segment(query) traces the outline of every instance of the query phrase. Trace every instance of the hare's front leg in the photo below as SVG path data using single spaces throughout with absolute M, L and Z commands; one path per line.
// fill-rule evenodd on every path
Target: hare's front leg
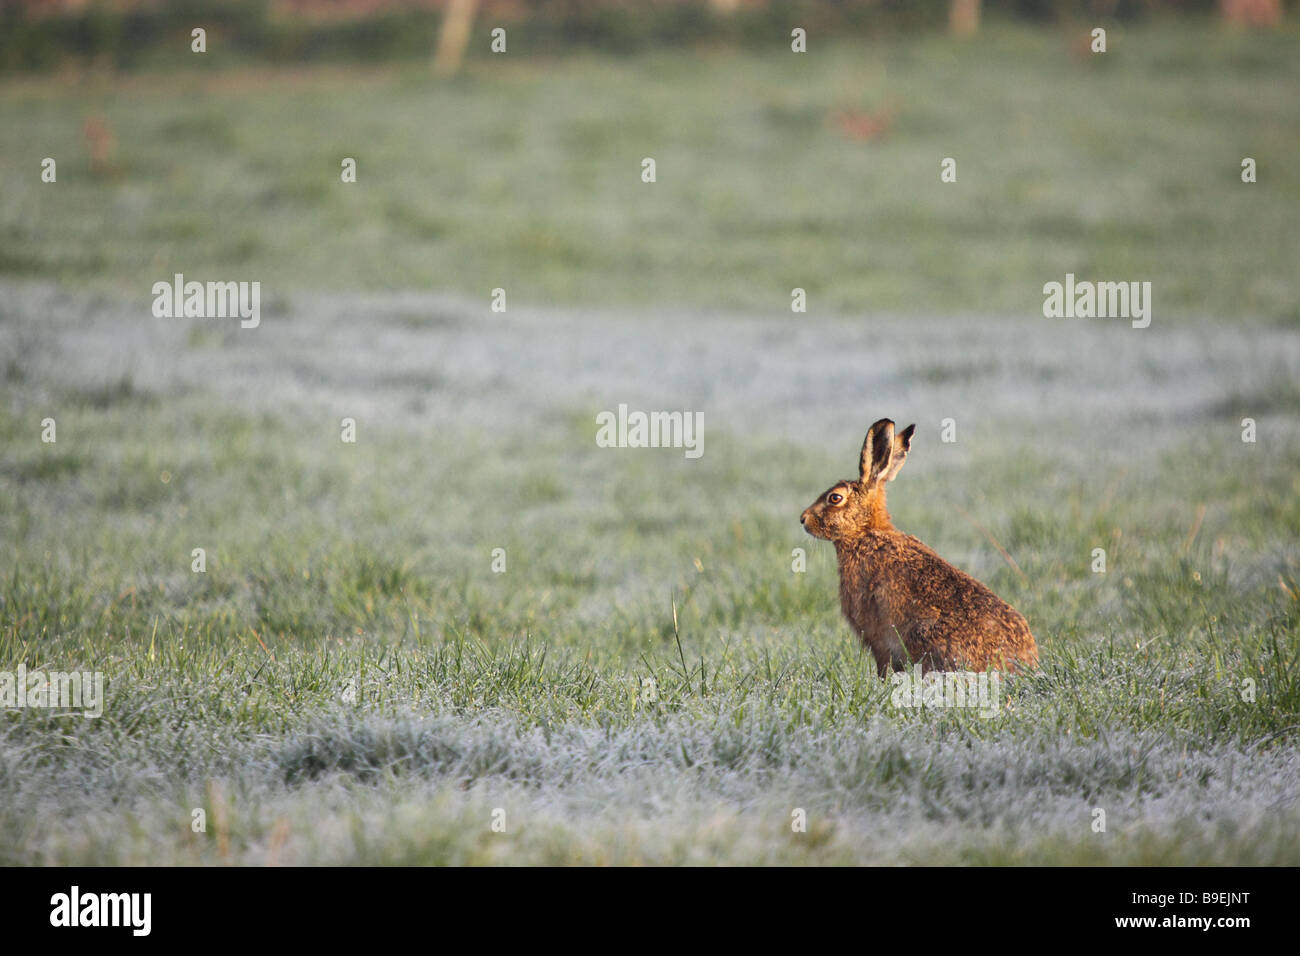
M 886 678 L 891 672 L 907 670 L 910 659 L 906 648 L 894 629 L 884 631 L 878 631 L 869 638 L 863 634 L 864 643 L 869 647 L 876 662 L 879 677 Z
M 887 649 L 871 644 L 870 649 L 876 662 L 878 677 L 885 679 L 893 668 L 891 657 Z

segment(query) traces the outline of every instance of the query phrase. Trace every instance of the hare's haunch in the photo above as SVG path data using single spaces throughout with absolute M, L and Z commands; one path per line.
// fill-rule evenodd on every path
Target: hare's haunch
M 859 481 L 838 481 L 803 512 L 800 521 L 809 534 L 833 542 L 839 559 L 841 610 L 874 657 L 881 676 L 919 662 L 924 671 L 1014 669 L 1037 664 L 1037 646 L 1023 616 L 969 575 L 947 563 L 921 541 L 894 528 L 886 511 L 886 483 L 896 476 L 907 457 L 915 424 L 896 434 L 893 420 L 883 419 L 872 425 L 862 446 Z

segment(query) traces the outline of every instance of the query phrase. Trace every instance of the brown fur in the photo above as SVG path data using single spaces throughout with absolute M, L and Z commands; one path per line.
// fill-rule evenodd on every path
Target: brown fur
M 885 484 L 896 476 L 907 457 L 915 424 L 896 434 L 893 421 L 884 418 L 872 425 L 862 447 L 859 481 L 838 481 L 802 513 L 801 522 L 810 535 L 833 542 L 839 562 L 841 610 L 874 658 L 881 676 L 919 661 L 924 671 L 1014 669 L 1037 664 L 1037 646 L 1024 618 L 979 581 L 951 565 L 917 539 L 894 529 L 886 508 Z

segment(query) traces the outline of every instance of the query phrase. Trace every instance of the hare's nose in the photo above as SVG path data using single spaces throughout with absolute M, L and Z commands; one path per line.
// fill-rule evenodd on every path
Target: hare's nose
M 806 525 L 808 517 L 808 511 L 806 510 L 801 514 L 800 521 L 801 525 Z

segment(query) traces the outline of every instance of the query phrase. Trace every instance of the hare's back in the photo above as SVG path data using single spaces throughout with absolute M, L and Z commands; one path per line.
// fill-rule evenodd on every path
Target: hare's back
M 874 543 L 872 564 L 884 587 L 903 614 L 919 619 L 928 619 L 952 629 L 975 628 L 983 630 L 993 625 L 1015 632 L 1028 631 L 1024 618 L 980 581 L 949 563 L 921 541 L 909 535 L 896 532 Z

